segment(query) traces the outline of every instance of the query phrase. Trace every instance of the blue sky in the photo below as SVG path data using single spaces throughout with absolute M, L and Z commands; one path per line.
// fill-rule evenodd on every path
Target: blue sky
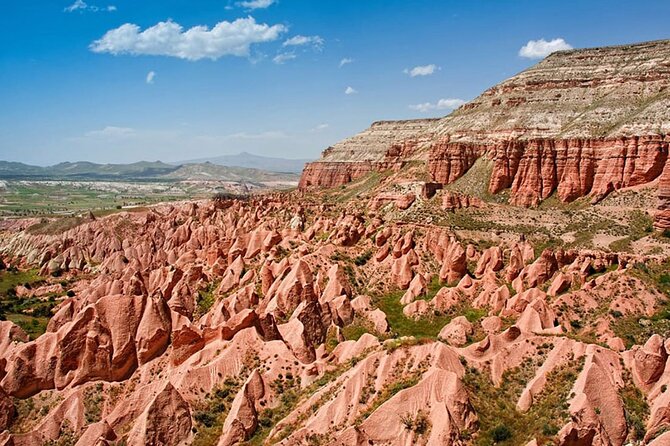
M 446 115 L 455 106 L 533 64 L 552 49 L 600 46 L 666 38 L 670 3 L 666 0 L 491 1 L 403 0 L 189 0 L 36 0 L 4 2 L 0 28 L 3 43 L 0 53 L 0 159 L 46 165 L 62 161 L 129 162 L 140 160 L 176 161 L 246 151 L 262 155 L 314 159 L 326 147 L 367 127 L 372 121 Z

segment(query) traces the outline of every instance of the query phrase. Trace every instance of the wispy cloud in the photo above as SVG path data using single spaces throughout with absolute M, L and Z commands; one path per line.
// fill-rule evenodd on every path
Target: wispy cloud
M 107 126 L 102 129 L 89 131 L 83 136 L 90 138 L 113 138 L 113 139 L 129 137 L 135 135 L 135 130 L 131 128 L 123 127 L 111 126 Z
M 428 64 L 430 65 L 416 66 L 410 69 L 404 69 L 404 73 L 408 74 L 410 77 L 425 76 L 431 75 L 435 73 L 435 72 L 441 68 L 434 64 Z
M 154 71 L 149 71 L 146 77 L 146 83 L 149 84 L 153 84 L 156 76 L 156 72 Z
M 236 3 L 236 5 L 250 10 L 263 9 L 267 8 L 273 4 L 278 2 L 275 0 L 249 0 L 245 1 L 241 1 Z
M 324 44 L 324 41 L 319 35 L 311 36 L 296 35 L 296 36 L 290 38 L 283 42 L 282 46 L 286 47 L 289 46 L 300 46 L 311 45 L 314 49 L 321 50 Z
M 65 8 L 64 9 L 65 12 L 88 11 L 96 12 L 101 11 L 105 11 L 112 12 L 117 10 L 116 6 L 112 5 L 109 5 L 105 7 L 101 7 L 94 5 L 90 5 L 83 0 L 75 0 L 73 3 Z
M 224 21 L 218 23 L 210 30 L 207 26 L 201 25 L 184 30 L 182 26 L 172 21 L 161 22 L 142 31 L 138 25 L 127 23 L 109 31 L 100 39 L 93 42 L 90 46 L 90 50 L 97 53 L 167 56 L 194 61 L 206 58 L 214 60 L 224 56 L 248 57 L 251 45 L 277 40 L 287 29 L 283 24 L 272 25 L 256 23 L 253 17 L 238 19 L 232 22 Z
M 461 99 L 451 98 L 449 99 L 439 99 L 436 103 L 432 103 L 428 102 L 409 106 L 410 109 L 418 111 L 424 113 L 431 111 L 438 110 L 452 110 L 457 108 L 466 103 L 467 102 Z
M 358 93 L 358 91 L 350 86 L 348 86 L 345 90 L 345 94 L 348 95 L 352 95 Z
M 329 128 L 329 124 L 325 123 L 322 123 L 310 130 L 313 132 L 317 132 Z
M 340 68 L 348 64 L 350 64 L 354 62 L 354 59 L 350 58 L 344 58 L 340 60 L 339 66 Z
M 241 132 L 227 135 L 223 138 L 230 139 L 282 139 L 287 137 L 288 135 L 282 131 L 266 131 L 264 132 L 257 133 L 253 133 Z
M 284 52 L 286 53 L 281 53 L 276 56 L 272 59 L 275 64 L 283 64 L 291 60 L 295 60 L 297 56 L 292 52 Z
M 562 38 L 557 38 L 549 41 L 543 39 L 535 40 L 531 40 L 519 50 L 519 56 L 526 58 L 535 59 L 543 58 L 556 51 L 569 50 L 574 48 Z

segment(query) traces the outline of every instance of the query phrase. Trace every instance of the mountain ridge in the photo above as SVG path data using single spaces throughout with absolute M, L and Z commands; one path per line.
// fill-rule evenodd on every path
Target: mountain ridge
M 52 166 L 40 167 L 17 162 L 0 161 L 0 179 L 49 179 L 104 180 L 206 180 L 249 182 L 267 181 L 296 182 L 298 178 L 297 174 L 273 172 L 253 168 L 220 166 L 206 163 L 193 164 L 173 165 L 157 161 L 142 161 L 126 164 L 100 164 L 86 161 L 70 162 L 63 162 Z

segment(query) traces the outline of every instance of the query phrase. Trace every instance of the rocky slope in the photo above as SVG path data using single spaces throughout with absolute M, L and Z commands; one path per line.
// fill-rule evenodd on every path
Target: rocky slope
M 489 193 L 496 194 L 509 188 L 511 204 L 534 206 L 554 193 L 564 203 L 587 195 L 597 202 L 612 191 L 653 182 L 660 176 L 668 161 L 668 142 L 670 94 L 670 40 L 642 44 L 558 52 L 525 71 L 491 88 L 450 115 L 413 132 L 406 139 L 400 131 L 395 138 L 378 138 L 372 128 L 354 138 L 358 142 L 349 153 L 342 147 L 335 158 L 327 149 L 322 160 L 308 165 L 303 174 L 301 188 L 317 185 L 335 186 L 375 169 L 388 167 L 383 158 L 399 151 L 395 147 L 408 145 L 412 147 L 407 156 L 396 157 L 392 166 L 397 169 L 409 161 L 418 159 L 426 161 L 426 169 L 434 181 L 448 184 L 460 177 L 481 157 L 492 160 L 495 166 L 488 181 Z M 667 228 L 667 194 L 661 191 L 658 227 Z M 405 124 L 398 122 L 393 125 L 402 130 Z M 368 152 L 377 164 L 369 164 Z
M 433 135 L 429 129 L 439 120 L 433 119 L 420 119 L 405 121 L 381 121 L 373 123 L 370 128 L 327 149 L 322 153 L 322 157 L 318 162 L 307 163 L 301 177 L 299 187 L 303 189 L 314 187 L 332 187 L 341 185 L 363 176 L 372 172 L 388 169 L 398 170 L 406 163 L 417 158 L 417 149 L 431 140 Z
M 0 314 L 12 320 L 0 320 L 0 446 L 65 445 L 89 446 L 192 445 L 386 445 L 665 446 L 670 442 L 670 237 L 654 231 L 650 210 L 658 195 L 664 207 L 670 204 L 670 173 L 664 132 L 643 129 L 663 92 L 645 107 L 626 93 L 634 82 L 648 94 L 665 79 L 657 57 L 670 43 L 660 42 L 638 46 L 561 53 L 496 88 L 449 117 L 439 120 L 376 123 L 367 131 L 326 151 L 323 161 L 307 166 L 300 191 L 167 204 L 95 218 L 17 219 L 0 221 Z M 620 124 L 598 134 L 586 103 L 607 91 L 621 98 L 607 106 Z M 508 205 L 536 203 L 552 194 L 565 201 L 586 195 L 596 198 L 597 205 L 546 200 L 538 209 Z M 539 113 L 553 94 L 565 95 L 565 106 L 553 113 Z M 670 222 L 666 207 L 655 219 L 660 228 Z M 615 111 L 635 104 L 636 115 Z M 312 185 L 342 187 L 312 190 Z M 513 104 L 525 109 L 516 117 Z
M 38 268 L 48 284 L 63 285 L 73 293 L 59 297 L 46 333 L 31 341 L 13 322 L 0 321 L 0 403 L 2 408 L 0 444 L 144 445 L 321 444 L 500 444 L 622 445 L 635 440 L 658 446 L 667 442 L 670 333 L 664 318 L 668 310 L 667 261 L 663 257 L 580 249 L 541 249 L 517 233 L 471 242 L 447 226 L 421 223 L 395 216 L 395 207 L 409 215 L 418 202 L 388 203 L 375 212 L 357 212 L 360 201 L 324 205 L 323 196 L 303 196 L 299 207 L 292 195 L 275 194 L 244 201 L 225 200 L 156 207 L 151 210 L 87 221 L 63 232 L 42 227 L 39 234 L 25 229 L 31 221 L 6 222 L 0 238 L 5 264 Z M 480 204 L 450 193 L 444 202 L 465 212 Z M 16 289 L 19 294 L 45 295 L 40 290 Z

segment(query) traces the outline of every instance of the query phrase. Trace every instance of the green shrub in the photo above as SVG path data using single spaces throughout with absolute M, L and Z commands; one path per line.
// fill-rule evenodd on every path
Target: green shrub
M 491 432 L 491 436 L 495 443 L 501 442 L 511 438 L 512 434 L 511 430 L 507 426 L 503 425 L 497 425 Z
M 357 266 L 362 266 L 366 264 L 369 261 L 373 254 L 371 250 L 366 250 L 365 252 L 358 256 L 354 259 L 354 264 Z

